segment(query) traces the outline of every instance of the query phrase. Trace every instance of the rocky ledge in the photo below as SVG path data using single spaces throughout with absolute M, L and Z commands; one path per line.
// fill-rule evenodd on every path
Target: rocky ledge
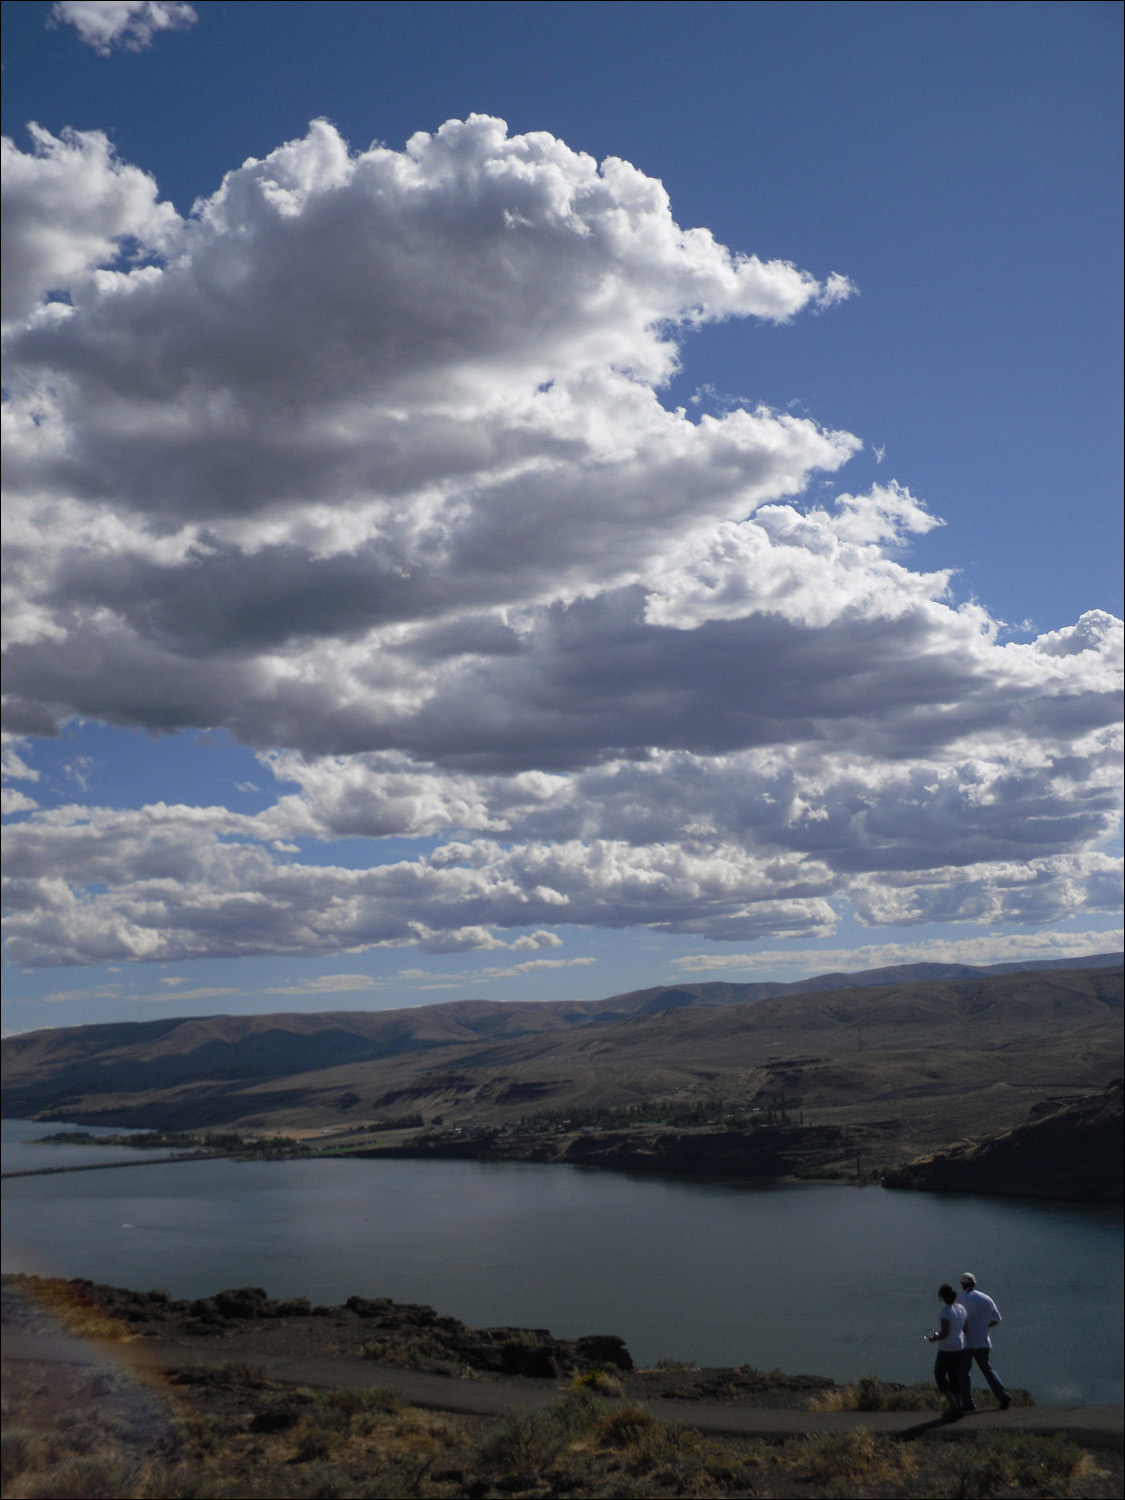
M 634 1364 L 622 1338 L 608 1334 L 556 1340 L 548 1330 L 507 1327 L 472 1328 L 425 1305 L 354 1296 L 341 1306 L 315 1306 L 306 1298 L 273 1299 L 260 1287 L 229 1289 L 206 1298 L 175 1300 L 162 1291 L 140 1292 L 82 1281 L 18 1276 L 4 1278 L 4 1322 L 7 1327 L 36 1324 L 43 1312 L 53 1316 L 72 1332 L 100 1337 L 145 1336 L 158 1340 L 242 1337 L 257 1328 L 275 1345 L 293 1344 L 295 1353 L 311 1342 L 338 1352 L 391 1364 L 401 1364 L 449 1374 L 469 1373 L 548 1378 L 571 1377 L 597 1370 L 629 1372 Z
M 1098 1094 L 1077 1100 L 1046 1101 L 1036 1108 L 1029 1123 L 978 1142 L 916 1160 L 883 1176 L 885 1187 L 1108 1204 L 1122 1202 L 1123 1146 L 1123 1085 L 1120 1079 Z

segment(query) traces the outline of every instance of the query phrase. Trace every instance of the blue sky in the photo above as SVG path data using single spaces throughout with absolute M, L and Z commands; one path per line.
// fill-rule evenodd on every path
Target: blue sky
M 670 979 L 778 977 L 912 959 L 1050 957 L 1119 947 L 1120 328 L 1120 10 L 1108 5 L 249 4 L 135 5 L 123 31 L 96 5 L 5 7 L 9 630 L 5 1025 L 11 1029 L 180 1013 L 604 995 Z

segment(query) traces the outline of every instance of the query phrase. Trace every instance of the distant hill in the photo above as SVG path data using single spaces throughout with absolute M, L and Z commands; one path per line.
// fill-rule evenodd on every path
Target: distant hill
M 983 966 L 929 963 L 889 966 L 863 971 L 835 971 L 796 981 L 722 982 L 683 983 L 672 987 L 656 986 L 613 997 L 597 1003 L 622 1015 L 641 1009 L 648 1013 L 689 1004 L 718 1005 L 742 1003 L 789 994 L 821 992 L 835 989 L 881 987 L 924 981 L 951 980 L 1051 970 L 1103 969 L 1115 967 L 1125 962 L 1125 953 L 1108 953 L 1073 959 L 1038 960 Z
M 543 1002 L 452 1001 L 402 1010 L 217 1016 L 103 1024 L 30 1032 L 2 1040 L 3 1115 L 9 1117 L 38 1113 L 70 1098 L 158 1090 L 193 1081 L 231 1081 L 288 1077 L 432 1050 L 596 1026 L 677 1010 L 724 1007 L 837 990 L 869 990 L 1063 968 L 1062 962 L 1040 961 L 1021 968 L 1007 963 L 990 969 L 931 964 L 897 966 L 851 974 L 833 973 L 795 982 L 713 982 L 651 987 L 595 1001 Z M 1098 955 L 1065 964 L 1068 970 L 1105 969 L 1121 963 L 1121 955 Z
M 321 1129 L 417 1114 L 449 1124 L 505 1126 L 538 1111 L 603 1110 L 658 1100 L 726 1099 L 741 1109 L 779 1096 L 797 1101 L 821 1123 L 897 1119 L 887 1149 L 898 1162 L 966 1135 L 1011 1128 L 1053 1092 L 1098 1090 L 1121 1073 L 1122 973 L 1118 968 L 1041 966 L 1017 973 L 900 979 L 876 970 L 872 982 L 762 994 L 763 985 L 708 984 L 660 987 L 593 1002 L 542 1003 L 454 1002 L 404 1011 L 195 1018 L 43 1031 L 7 1039 L 3 1045 L 4 1114 L 166 1128 Z

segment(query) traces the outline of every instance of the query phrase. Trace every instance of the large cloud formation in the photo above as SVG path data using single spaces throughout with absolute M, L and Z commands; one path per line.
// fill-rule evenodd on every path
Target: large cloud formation
M 238 169 L 184 220 L 95 132 L 4 145 L 12 170 L 5 239 L 14 268 L 9 326 L 5 724 L 15 737 L 51 734 L 74 715 L 152 731 L 221 726 L 255 749 L 295 791 L 253 819 L 216 808 L 36 809 L 20 791 L 9 833 L 10 953 L 26 964 L 258 952 L 320 953 L 407 942 L 438 950 L 501 945 L 496 930 L 639 925 L 721 939 L 830 934 L 843 901 L 872 924 L 951 920 L 1039 922 L 1117 905 L 1115 866 L 1099 849 L 1119 814 L 1121 623 L 1099 611 L 1028 644 L 1008 642 L 981 606 L 950 603 L 947 575 L 911 572 L 899 544 L 938 523 L 900 484 L 809 502 L 812 479 L 835 473 L 860 446 L 853 436 L 765 408 L 692 418 L 658 399 L 691 327 L 737 315 L 781 322 L 849 295 L 849 282 L 729 252 L 704 229 L 681 230 L 660 184 L 617 158 L 598 164 L 544 132 L 509 138 L 501 120 L 478 116 L 355 155 L 328 123 Z M 294 839 L 426 838 L 416 858 L 361 870 L 316 864 Z

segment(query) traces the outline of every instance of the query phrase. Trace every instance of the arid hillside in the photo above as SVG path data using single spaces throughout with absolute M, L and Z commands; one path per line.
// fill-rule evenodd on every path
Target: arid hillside
M 407 1115 L 450 1128 L 509 1127 L 535 1114 L 609 1109 L 658 1101 L 724 1100 L 730 1108 L 753 1109 L 781 1099 L 818 1125 L 894 1122 L 889 1160 L 898 1160 L 1020 1124 L 1043 1100 L 1098 1091 L 1121 1074 L 1122 970 L 1118 968 L 1048 969 L 954 980 L 930 979 L 738 1000 L 703 985 L 567 1005 L 467 1002 L 396 1012 L 210 1018 L 39 1032 L 4 1043 L 4 1113 L 178 1129 L 226 1126 L 252 1131 L 337 1130 L 352 1134 Z

